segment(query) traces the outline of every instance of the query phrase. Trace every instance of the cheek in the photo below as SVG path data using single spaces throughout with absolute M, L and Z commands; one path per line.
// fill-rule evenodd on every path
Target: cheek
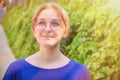
M 42 44 L 39 42 L 41 42 L 40 33 L 36 32 L 34 35 L 36 40 L 38 44 Z
M 40 32 L 39 31 L 35 29 L 33 32 L 34 35 L 37 40 L 39 39 Z
M 61 40 L 64 36 L 64 31 L 61 31 L 57 33 L 57 35 Z

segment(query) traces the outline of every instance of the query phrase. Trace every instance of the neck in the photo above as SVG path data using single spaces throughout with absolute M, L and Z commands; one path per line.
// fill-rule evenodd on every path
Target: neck
M 27 58 L 26 60 L 32 64 L 38 66 L 38 67 L 49 68 L 57 68 L 65 65 L 69 63 L 68 62 L 71 60 L 65 56 L 60 52 L 59 47 L 60 46 L 55 46 L 57 47 L 51 48 L 41 47 L 39 51 L 40 52 L 38 52 L 35 54 Z
M 63 55 L 59 49 L 60 46 L 59 45 L 55 47 L 43 47 L 41 46 L 39 51 L 38 54 L 40 58 L 41 59 L 45 61 L 52 61 L 60 59 L 62 56 L 63 58 Z

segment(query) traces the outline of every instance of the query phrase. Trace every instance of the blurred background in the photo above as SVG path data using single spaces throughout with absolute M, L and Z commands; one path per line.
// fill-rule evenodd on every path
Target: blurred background
M 38 50 L 38 45 L 32 33 L 31 28 L 31 20 L 35 10 L 41 3 L 49 1 L 54 1 L 61 5 L 68 13 L 70 17 L 70 28 L 71 26 L 70 32 L 68 37 L 62 41 L 61 46 L 61 50 L 65 55 L 74 60 L 80 63 L 81 63 L 85 64 L 90 71 L 91 76 L 91 80 L 120 80 L 120 0 L 0 0 L 0 22 L 2 26 L 3 27 L 8 40 L 8 43 L 12 51 L 12 52 L 16 59 L 19 59 L 24 58 L 34 53 Z

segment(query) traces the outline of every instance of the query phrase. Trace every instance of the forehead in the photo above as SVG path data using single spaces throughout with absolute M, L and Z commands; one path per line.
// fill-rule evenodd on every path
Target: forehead
M 40 12 L 37 19 L 39 20 L 40 19 L 49 19 L 47 20 L 52 19 L 60 20 L 60 16 L 57 12 L 57 11 L 51 8 L 47 8 L 49 9 L 45 9 Z

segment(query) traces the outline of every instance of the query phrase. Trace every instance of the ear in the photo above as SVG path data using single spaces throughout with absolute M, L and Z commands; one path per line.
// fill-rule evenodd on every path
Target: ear
M 68 35 L 68 29 L 65 29 L 63 36 L 63 38 L 66 38 Z

